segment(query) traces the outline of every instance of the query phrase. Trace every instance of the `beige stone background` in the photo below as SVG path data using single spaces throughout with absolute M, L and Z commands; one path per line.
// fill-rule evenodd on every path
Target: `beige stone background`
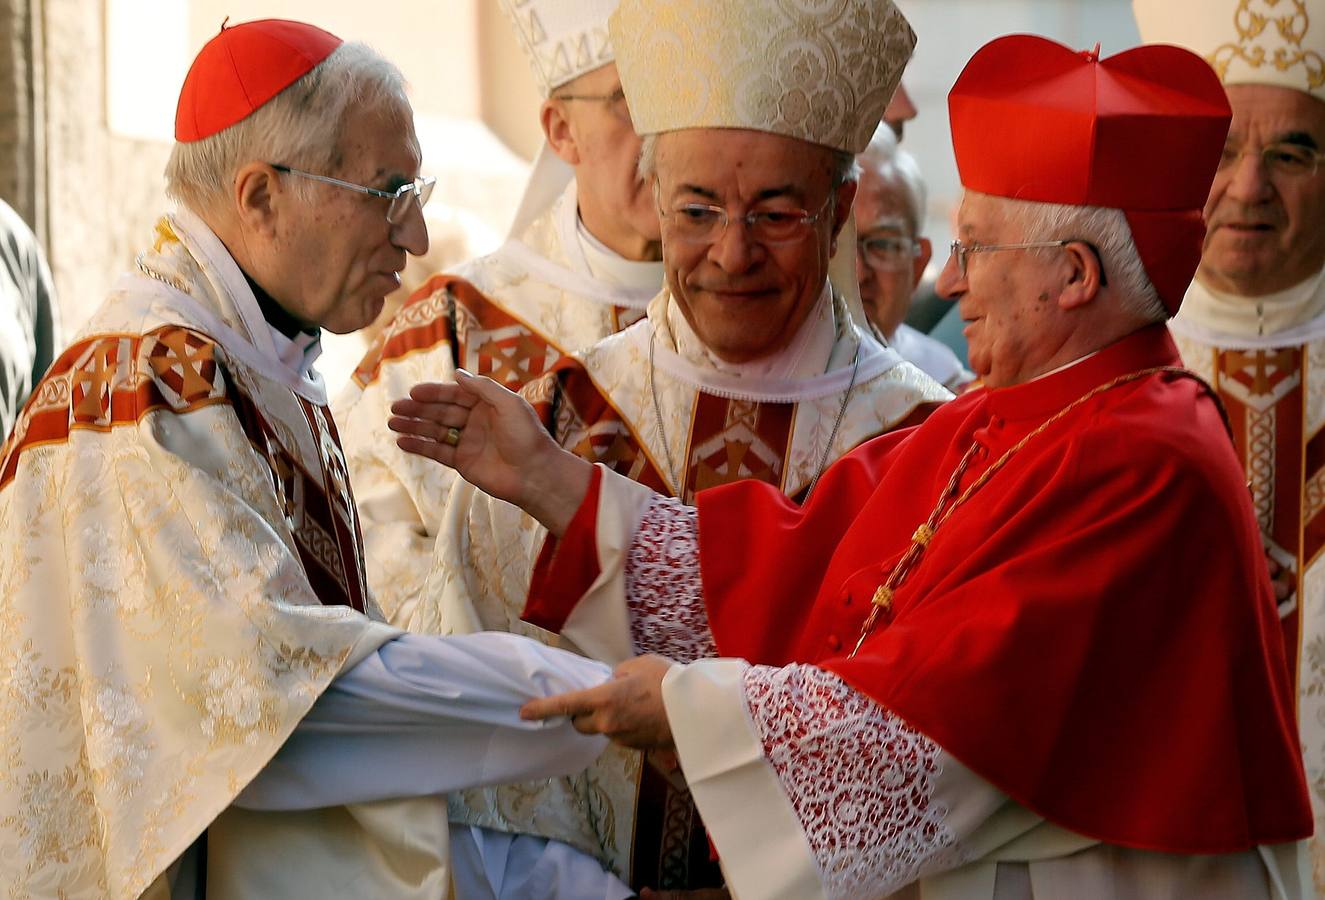
M 415 272 L 490 249 L 501 239 L 518 200 L 527 167 L 541 140 L 536 121 L 538 97 L 531 75 L 495 0 L 0 0 L 0 194 L 32 224 L 48 250 L 68 331 L 75 331 L 148 238 L 152 222 L 166 206 L 161 175 L 170 142 L 175 98 L 191 57 L 227 16 L 234 22 L 273 16 L 310 20 L 348 39 L 366 41 L 397 62 L 410 82 L 427 171 L 440 179 L 429 209 L 435 251 Z M 1101 41 L 1105 56 L 1137 42 L 1128 0 L 897 0 L 919 34 L 919 45 L 904 80 L 922 114 L 906 130 L 905 145 L 917 156 L 930 183 L 929 231 L 937 246 L 944 246 L 950 212 L 959 192 L 946 123 L 945 94 L 971 52 L 997 33 L 1038 32 L 1082 48 Z M 330 341 L 323 370 L 338 384 L 359 350 L 360 340 Z

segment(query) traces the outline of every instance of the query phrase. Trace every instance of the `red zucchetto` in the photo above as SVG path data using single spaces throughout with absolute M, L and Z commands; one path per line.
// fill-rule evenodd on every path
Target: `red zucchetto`
M 1224 90 L 1210 66 L 1201 57 L 1175 46 L 1145 45 L 1100 61 L 1096 52 L 1079 52 L 1039 36 L 1015 35 L 993 40 L 973 56 L 950 91 L 949 102 L 954 149 L 963 186 L 984 194 L 1032 201 L 1117 208 L 1125 213 L 1143 264 L 1170 315 L 1176 312 L 1199 262 L 1205 229 L 1202 214 L 1232 116 Z
M 189 70 L 180 93 L 176 116 L 175 139 L 181 142 L 192 142 L 211 136 L 242 120 L 323 61 L 343 43 L 341 39 L 315 26 L 291 20 L 265 19 L 225 27 L 201 49 Z

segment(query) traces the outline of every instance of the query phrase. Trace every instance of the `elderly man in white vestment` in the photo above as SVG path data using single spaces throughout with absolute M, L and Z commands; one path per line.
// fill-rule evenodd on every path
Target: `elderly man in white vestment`
M 639 31 L 650 23 L 618 14 L 611 28 L 623 85 L 645 147 L 641 166 L 660 211 L 667 284 L 649 305 L 646 319 L 559 362 L 549 374 L 523 388 L 559 444 L 686 503 L 704 488 L 744 479 L 762 480 L 797 498 L 806 496 L 824 467 L 865 440 L 922 419 L 949 393 L 872 337 L 828 283 L 829 262 L 855 192 L 852 155 L 867 143 L 914 44 L 910 29 L 889 0 L 845 0 L 817 12 L 765 10 L 753 31 L 734 18 L 700 16 L 687 40 L 712 60 L 754 65 L 747 83 L 726 82 L 710 107 L 696 106 L 674 84 L 673 61 L 639 53 Z M 575 778 L 452 794 L 453 821 L 562 842 L 593 856 L 634 887 L 696 889 L 721 882 L 683 778 L 637 753 L 614 750 Z M 398 611 L 397 625 L 429 634 L 500 630 L 551 640 L 549 633 L 519 619 L 545 532 L 534 519 L 456 479 L 444 501 L 430 573 L 418 600 Z M 805 48 L 791 39 L 810 33 L 824 58 L 856 39 L 879 48 L 831 72 L 798 70 L 790 64 Z M 777 111 L 777 97 L 832 96 L 840 116 L 807 118 Z M 742 109 L 731 96 L 765 78 L 758 102 Z M 687 5 L 677 16 L 702 12 Z M 850 264 L 855 245 L 843 248 Z
M 637 173 L 639 145 L 617 74 L 606 22 L 616 0 L 501 0 L 545 100 L 539 112 L 545 139 L 506 242 L 496 251 L 429 279 L 407 302 L 373 343 L 334 406 L 356 492 L 368 556 L 368 578 L 379 603 L 391 622 L 404 621 L 418 599 L 442 513 L 448 476 L 398 451 L 383 425 L 391 402 L 405 395 L 414 383 L 448 379 L 457 366 L 488 375 L 514 391 L 544 373 L 565 353 L 586 346 L 638 320 L 662 283 L 657 215 L 652 198 Z
M 1301 0 L 1275 5 L 1264 0 L 1135 0 L 1134 9 L 1143 40 L 1185 45 L 1210 61 L 1224 84 L 1234 116 L 1205 212 L 1209 227 L 1201 263 L 1180 312 L 1170 325 L 1186 365 L 1211 382 L 1228 410 L 1266 544 L 1298 698 L 1301 735 L 1316 824 L 1312 855 L 1316 890 L 1325 893 L 1325 708 L 1325 513 L 1319 485 L 1325 477 L 1325 457 L 1319 452 L 1325 429 L 1325 165 L 1325 1 Z
M 904 358 L 954 392 L 975 379 L 949 347 L 904 322 L 914 292 L 932 257 L 932 242 L 922 235 L 927 191 L 918 164 L 908 152 L 900 148 L 894 130 L 886 121 L 877 128 L 866 150 L 857 157 L 860 173 L 855 206 L 857 229 L 857 274 L 863 308 L 890 346 Z
M 407 258 L 428 246 L 420 207 L 429 194 L 399 71 L 373 52 L 303 23 L 267 19 L 226 28 L 199 53 L 181 93 L 167 186 L 182 208 L 158 221 L 153 241 L 37 387 L 0 459 L 0 616 L 5 644 L 0 666 L 0 880 L 14 897 L 308 897 L 441 898 L 451 893 L 444 792 L 488 782 L 581 770 L 603 749 L 563 724 L 538 733 L 520 724 L 514 710 L 528 697 L 605 678 L 606 666 L 504 634 L 438 639 L 404 634 L 382 622 L 365 584 L 355 505 L 321 379 L 313 368 L 320 330 L 353 331 L 375 316 Z

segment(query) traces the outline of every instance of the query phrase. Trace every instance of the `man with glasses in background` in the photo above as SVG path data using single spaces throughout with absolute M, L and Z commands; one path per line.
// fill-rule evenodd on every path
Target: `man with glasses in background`
M 504 634 L 443 638 L 406 635 L 382 622 L 367 587 L 353 495 L 321 378 L 313 368 L 321 329 L 349 332 L 373 320 L 410 254 L 428 246 L 421 207 L 433 184 L 422 177 L 412 114 L 398 69 L 374 52 L 299 21 L 263 20 L 224 28 L 198 54 L 181 90 L 166 184 L 180 207 L 157 223 L 153 241 L 37 386 L 0 458 L 0 577 L 4 652 L 0 667 L 0 808 L 0 883 L 21 896 L 277 898 L 355 896 L 411 900 L 450 895 L 445 791 L 491 781 L 554 776 L 581 769 L 603 750 L 563 724 L 541 734 L 518 719 L 516 709 L 541 689 L 602 681 L 607 667 Z
M 824 467 L 857 445 L 887 431 L 921 420 L 949 392 L 872 337 L 828 283 L 829 261 L 854 198 L 853 154 L 865 145 L 911 51 L 911 33 L 889 0 L 849 0 L 836 14 L 789 13 L 772 3 L 759 4 L 754 31 L 730 23 L 691 35 L 703 77 L 720 86 L 712 108 L 696 108 L 674 82 L 689 67 L 639 53 L 633 28 L 626 45 L 613 41 L 633 117 L 645 140 L 640 170 L 660 222 L 666 286 L 649 302 L 646 319 L 559 362 L 552 372 L 523 388 L 557 442 L 577 454 L 688 504 L 703 489 L 744 479 L 759 480 L 794 498 L 806 498 Z M 717 881 L 684 781 L 657 761 L 614 750 L 577 779 L 456 794 L 451 807 L 462 821 L 553 838 L 592 853 L 636 888 L 698 888 Z M 550 634 L 520 620 L 537 554 L 546 534 L 535 520 L 457 480 L 447 496 L 428 501 L 446 505 L 424 594 L 396 624 L 422 632 L 511 631 L 551 640 Z M 791 37 L 809 35 L 826 56 L 832 51 L 834 14 L 882 52 L 860 55 L 834 77 L 843 115 L 809 119 L 736 103 L 737 94 L 763 77 L 774 79 L 765 100 L 785 90 L 820 90 L 816 78 L 779 75 L 804 48 Z M 722 63 L 735 55 L 751 63 L 745 80 L 732 77 Z M 705 13 L 698 3 L 673 9 L 681 17 Z
M 1320 450 L 1325 437 L 1325 153 L 1325 1 L 1299 0 L 1274 7 L 1234 0 L 1135 0 L 1134 9 L 1143 40 L 1184 45 L 1208 59 L 1222 79 L 1233 111 L 1231 128 L 1205 210 L 1209 229 L 1197 275 L 1171 328 L 1186 365 L 1213 384 L 1228 412 L 1263 534 L 1298 698 L 1298 713 L 1316 824 L 1312 855 L 1316 888 L 1325 889 L 1325 692 L 1325 457 Z
M 854 209 L 857 223 L 857 274 L 863 308 L 888 343 L 900 355 L 955 393 L 975 379 L 949 347 L 904 323 L 914 293 L 932 257 L 932 243 L 920 234 L 925 209 L 926 187 L 915 159 L 899 146 L 895 131 L 886 121 L 877 128 L 866 150 L 856 158 L 860 171 Z

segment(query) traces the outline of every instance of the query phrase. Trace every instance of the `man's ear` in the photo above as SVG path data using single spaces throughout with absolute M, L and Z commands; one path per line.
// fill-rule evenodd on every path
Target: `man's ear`
M 913 262 L 913 278 L 912 291 L 918 286 L 923 277 L 924 273 L 932 258 L 933 251 L 932 242 L 926 236 L 916 239 L 920 252 Z
M 854 180 L 849 180 L 844 182 L 835 189 L 836 196 L 834 207 L 833 236 L 835 240 L 849 218 L 858 186 L 858 182 Z
M 236 173 L 233 185 L 233 199 L 235 214 L 246 230 L 256 232 L 274 231 L 278 208 L 289 198 L 278 172 L 271 165 L 255 161 L 244 165 Z
M 569 165 L 574 166 L 580 164 L 580 154 L 567 113 L 565 102 L 550 98 L 544 101 L 540 109 L 540 120 L 546 140 L 557 156 Z
M 836 256 L 839 237 L 850 216 L 858 184 L 854 181 L 847 181 L 835 188 L 835 201 L 833 211 L 833 228 L 829 246 L 829 256 Z
M 1057 302 L 1060 308 L 1065 310 L 1081 308 L 1092 302 L 1097 296 L 1104 282 L 1103 268 L 1099 258 L 1090 245 L 1083 241 L 1073 241 L 1064 246 L 1064 257 L 1067 267 L 1067 280 Z

